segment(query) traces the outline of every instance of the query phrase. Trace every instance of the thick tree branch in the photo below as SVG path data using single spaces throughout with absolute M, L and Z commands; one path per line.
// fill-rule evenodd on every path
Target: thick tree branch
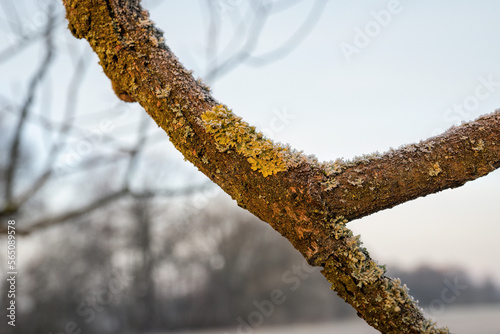
M 135 1 L 109 0 L 63 1 L 66 7 L 69 28 L 76 37 L 86 39 L 98 55 L 105 74 L 109 77 L 118 96 L 125 101 L 138 101 L 152 118 L 167 132 L 172 142 L 183 155 L 236 200 L 238 204 L 268 223 L 288 239 L 304 256 L 310 264 L 324 267 L 323 273 L 332 284 L 332 288 L 358 311 L 359 316 L 383 333 L 447 333 L 447 329 L 439 329 L 426 319 L 400 282 L 384 275 L 385 270 L 374 262 L 358 240 L 346 226 L 347 221 L 444 189 L 455 187 L 483 175 L 500 166 L 500 111 L 416 145 L 411 145 L 380 156 L 368 157 L 349 162 L 320 163 L 289 148 L 272 143 L 211 97 L 208 90 L 193 78 L 164 44 L 161 32 L 154 27 L 146 11 Z

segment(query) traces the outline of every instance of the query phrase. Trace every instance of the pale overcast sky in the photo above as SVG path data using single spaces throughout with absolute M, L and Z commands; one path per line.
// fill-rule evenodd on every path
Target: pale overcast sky
M 448 128 L 455 123 L 470 120 L 500 107 L 500 39 L 499 1 L 429 1 L 419 0 L 386 1 L 328 0 L 321 17 L 306 39 L 288 56 L 263 67 L 239 66 L 212 84 L 214 96 L 252 124 L 264 130 L 275 140 L 288 143 L 308 154 L 314 154 L 321 160 L 333 160 L 339 157 L 349 158 L 366 153 L 379 152 L 424 139 Z M 408 268 L 424 263 L 467 268 L 476 278 L 492 274 L 500 284 L 500 219 L 498 213 L 500 181 L 500 171 L 456 189 L 425 197 L 373 215 L 349 224 L 360 235 L 375 259 L 382 263 L 395 264 Z M 165 33 L 166 42 L 185 65 L 201 77 L 205 74 L 208 16 L 206 2 L 197 0 L 144 1 L 145 6 L 151 5 L 151 17 Z M 255 56 L 271 51 L 293 34 L 307 17 L 315 1 L 291 1 L 298 4 L 269 17 L 256 46 Z M 108 82 L 94 57 L 86 79 L 80 110 L 87 112 L 104 109 L 117 103 Z M 249 9 L 246 0 L 214 0 L 221 27 L 220 50 L 226 49 L 240 19 Z M 32 52 L 25 52 L 1 69 L 6 73 L 24 68 L 16 82 L 0 82 L 0 89 L 17 94 L 24 74 L 29 75 L 37 64 L 32 56 L 39 53 L 34 45 Z M 67 55 L 89 52 L 85 41 L 77 42 L 65 31 L 59 39 L 61 78 L 76 60 Z

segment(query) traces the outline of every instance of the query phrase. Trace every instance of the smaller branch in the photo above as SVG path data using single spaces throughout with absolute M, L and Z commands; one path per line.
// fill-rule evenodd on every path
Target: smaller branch
M 322 182 L 321 197 L 329 211 L 342 216 L 351 221 L 420 197 L 461 186 L 467 182 L 486 175 L 500 167 L 500 109 L 490 114 L 484 115 L 475 120 L 450 129 L 444 133 L 416 144 L 407 145 L 380 155 L 368 155 L 345 162 L 340 161 L 323 164 L 323 170 L 326 175 L 326 180 Z

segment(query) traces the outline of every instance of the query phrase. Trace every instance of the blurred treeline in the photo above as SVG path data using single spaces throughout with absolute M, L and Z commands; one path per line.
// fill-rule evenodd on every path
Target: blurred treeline
M 174 203 L 156 202 L 152 200 L 123 201 L 109 208 L 61 226 L 19 240 L 19 246 L 26 255 L 21 258 L 17 300 L 19 309 L 16 333 L 64 333 L 66 325 L 73 324 L 84 333 L 131 333 L 205 327 L 235 327 L 239 325 L 238 318 L 247 319 L 252 312 L 259 311 L 257 304 L 269 299 L 273 290 L 278 289 L 283 292 L 284 302 L 275 306 L 271 314 L 265 314 L 263 324 L 269 324 L 322 321 L 355 316 L 350 307 L 328 289 L 329 285 L 318 271 L 305 270 L 302 257 L 279 235 L 259 220 L 237 208 L 219 195 L 210 199 L 206 206 L 200 209 L 179 212 L 179 207 L 189 205 L 193 198 Z M 425 307 L 442 297 L 447 281 L 466 286 L 446 307 L 467 303 L 487 303 L 500 302 L 500 291 L 489 281 L 479 284 L 473 282 L 465 272 L 456 269 L 444 270 L 423 267 L 412 272 L 391 272 L 408 284 L 414 297 Z M 453 291 L 446 291 L 445 298 L 453 297 Z
M 271 290 L 282 290 L 285 301 L 266 317 L 265 324 L 326 320 L 354 313 L 348 305 L 330 291 L 327 283 L 317 270 L 311 274 L 303 268 L 304 260 L 284 239 L 265 224 L 220 198 L 212 198 L 208 206 L 183 218 L 174 212 L 181 204 L 156 203 L 152 201 L 123 201 L 110 208 L 62 226 L 19 240 L 19 248 L 30 247 L 30 256 L 21 256 L 17 300 L 19 309 L 16 333 L 61 333 L 68 323 L 74 322 L 86 333 L 128 333 L 188 328 L 237 326 L 237 317 L 245 318 L 257 308 L 254 303 L 270 299 Z

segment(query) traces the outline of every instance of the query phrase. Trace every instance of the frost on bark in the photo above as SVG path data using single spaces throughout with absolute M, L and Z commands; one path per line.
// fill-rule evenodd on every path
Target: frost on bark
M 466 182 L 487 174 L 500 166 L 500 110 L 474 121 L 451 129 L 442 135 L 380 155 L 368 155 L 349 161 L 320 162 L 289 147 L 278 145 L 264 137 L 224 105 L 214 99 L 205 85 L 184 68 L 164 42 L 162 34 L 150 21 L 148 12 L 140 7 L 139 1 L 109 0 L 63 0 L 71 32 L 78 38 L 86 38 L 99 57 L 102 68 L 111 81 L 117 96 L 128 102 L 137 101 L 166 133 L 177 149 L 202 172 L 215 182 L 241 206 L 268 223 L 290 241 L 303 255 L 311 265 L 324 267 L 322 273 L 332 284 L 332 289 L 357 310 L 359 316 L 382 333 L 448 333 L 447 329 L 439 328 L 426 318 L 400 281 L 386 276 L 384 267 L 374 261 L 358 239 L 347 227 L 347 222 L 422 196 L 462 185 Z

